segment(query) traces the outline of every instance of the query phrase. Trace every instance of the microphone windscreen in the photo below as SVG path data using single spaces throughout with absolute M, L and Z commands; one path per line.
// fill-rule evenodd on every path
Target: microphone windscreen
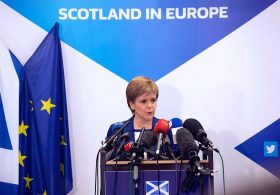
M 182 127 L 183 125 L 183 121 L 181 119 L 177 118 L 172 118 L 169 123 L 171 129 L 174 128 Z
M 123 122 L 117 122 L 113 124 L 112 127 L 112 131 L 114 131 L 121 128 L 124 124 Z
M 156 136 L 160 133 L 164 133 L 162 134 L 165 135 L 168 133 L 169 129 L 169 121 L 168 121 L 164 119 L 159 119 L 157 123 L 156 123 L 154 128 L 154 132 Z
M 151 131 L 145 130 L 143 134 L 142 139 L 140 143 L 142 143 L 144 147 L 146 147 L 148 149 L 152 146 L 155 141 L 156 143 L 156 138 L 153 132 Z
M 206 132 L 203 129 L 203 127 L 199 121 L 195 119 L 191 118 L 188 119 L 186 119 L 183 124 L 183 127 L 189 130 L 196 139 L 198 138 L 198 134 L 203 132 L 204 133 Z
M 131 147 L 133 143 L 134 142 L 128 142 L 128 143 L 124 145 L 124 150 L 127 152 L 129 152 Z
M 198 148 L 192 135 L 188 130 L 184 128 L 181 128 L 177 130 L 176 136 L 177 144 L 184 159 L 185 158 L 187 157 L 189 152 L 192 151 L 198 152 Z
M 176 133 L 178 129 L 183 127 L 183 121 L 181 119 L 177 118 L 172 118 L 169 122 L 170 129 L 172 133 L 173 143 L 176 144 L 177 144 L 176 135 Z

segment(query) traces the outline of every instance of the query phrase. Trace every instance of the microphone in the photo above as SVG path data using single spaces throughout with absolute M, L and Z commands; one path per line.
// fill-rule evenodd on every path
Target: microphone
M 128 141 L 130 138 L 130 136 L 128 132 L 124 133 L 124 134 L 120 136 L 119 140 L 121 140 L 119 146 L 116 151 L 116 156 L 120 153 L 124 146 L 127 140 Z
M 169 122 L 171 133 L 172 131 L 173 139 L 173 143 L 176 144 L 177 144 L 176 135 L 176 133 L 178 129 L 183 127 L 183 121 L 181 119 L 177 118 L 172 118 Z
M 115 130 L 114 134 L 110 137 L 106 139 L 104 144 L 102 145 L 101 149 L 103 149 L 107 151 L 109 151 L 111 149 L 112 145 L 113 142 L 116 137 L 117 136 L 121 133 L 124 128 L 129 124 L 129 120 L 124 123 L 124 124 L 119 122 L 114 124 L 113 125 L 112 130 Z
M 155 142 L 156 138 L 153 131 L 144 131 L 142 138 L 142 140 L 140 142 L 141 151 L 141 155 L 143 155 L 143 160 L 147 160 L 147 159 L 151 157 L 149 156 L 153 156 L 155 155 L 150 149 L 154 142 Z
M 169 122 L 167 120 L 163 119 L 159 119 L 157 123 L 155 124 L 154 129 L 155 136 L 158 136 L 158 139 L 156 151 L 156 155 L 158 156 L 160 152 L 160 148 L 162 144 L 162 138 L 165 137 L 169 130 Z
M 111 159 L 113 158 L 111 157 L 114 157 L 115 152 L 114 154 L 117 144 L 118 140 L 118 136 L 116 136 L 110 145 L 108 152 L 105 147 L 105 151 L 107 152 L 105 156 L 105 160 L 107 161 Z
M 192 134 L 194 138 L 204 146 L 208 148 L 210 147 L 211 148 L 218 153 L 219 153 L 218 147 L 217 149 L 213 144 L 212 141 L 207 138 L 207 135 L 203 128 L 203 127 L 198 120 L 190 118 L 191 119 L 186 119 L 184 123 L 183 122 L 183 127 L 189 130 Z
M 132 160 L 133 160 L 137 157 L 139 157 L 140 152 L 141 154 L 140 149 L 141 149 L 140 146 L 141 141 L 144 133 L 145 129 L 143 126 L 140 134 L 136 142 L 132 144 L 131 148 L 130 149 L 132 153 Z
M 129 152 L 132 146 L 133 142 L 128 142 L 128 143 L 124 145 L 124 150 L 127 152 Z
M 202 169 L 199 163 L 200 158 L 199 157 L 197 154 L 198 152 L 198 148 L 192 135 L 188 130 L 184 128 L 179 128 L 176 134 L 176 137 L 177 141 L 180 151 L 181 151 L 182 159 L 186 159 L 190 161 L 190 165 L 195 166 L 195 169 L 193 169 L 194 172 L 201 171 Z
M 142 140 L 140 140 L 140 142 L 141 146 L 142 146 L 147 149 L 150 149 L 156 138 L 155 137 L 153 131 L 146 131 L 143 133 Z
M 171 156 L 175 161 L 176 158 L 172 150 L 170 144 L 171 146 L 170 140 L 168 136 L 165 136 L 165 138 L 163 138 L 163 142 L 165 147 L 167 147 L 167 152 L 169 156 Z

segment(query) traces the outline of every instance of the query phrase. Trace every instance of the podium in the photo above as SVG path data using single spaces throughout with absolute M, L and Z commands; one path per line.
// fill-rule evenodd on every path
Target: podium
M 191 177 L 189 169 L 189 163 L 185 159 L 181 164 L 181 160 L 163 160 L 155 161 L 143 161 L 137 166 L 138 170 L 138 187 L 137 194 L 142 195 L 157 195 L 162 194 L 177 195 L 175 194 L 184 195 L 214 195 L 214 178 L 212 174 L 202 175 Z M 135 195 L 135 184 L 133 180 L 134 176 L 134 165 L 129 161 L 112 161 L 102 162 L 102 156 L 101 159 L 101 195 Z M 211 151 L 206 160 L 201 160 L 200 163 L 204 169 L 213 169 L 213 152 Z M 182 185 L 185 189 L 185 193 L 181 192 Z

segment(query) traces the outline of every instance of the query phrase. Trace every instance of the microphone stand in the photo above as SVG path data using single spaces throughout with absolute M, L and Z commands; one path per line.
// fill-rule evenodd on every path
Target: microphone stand
M 112 146 L 111 146 L 116 137 L 118 136 L 129 123 L 129 121 L 127 121 L 120 129 L 116 130 L 112 136 L 104 141 L 104 143 L 102 140 L 102 145 L 100 149 L 98 150 L 106 149 L 104 150 L 109 151 Z
M 143 151 L 144 153 L 143 148 L 141 144 L 142 137 L 145 130 L 145 128 L 143 127 L 138 139 L 132 146 L 131 150 L 132 154 L 132 159 L 131 159 L 133 166 L 133 179 L 135 186 L 135 195 L 138 195 L 139 193 L 139 187 L 138 183 L 139 179 L 139 166 L 142 162 L 142 156 L 141 158 Z
M 139 193 L 139 166 L 142 162 L 142 158 L 141 157 L 137 157 L 132 163 L 133 163 L 133 179 L 135 187 L 135 195 L 138 195 Z

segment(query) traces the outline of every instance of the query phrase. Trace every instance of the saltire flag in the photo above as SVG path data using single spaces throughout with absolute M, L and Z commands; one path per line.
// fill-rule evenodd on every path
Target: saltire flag
M 146 181 L 146 195 L 169 195 L 169 181 Z
M 13 53 L 6 47 L 0 39 L 0 194 L 5 194 L 14 195 L 18 194 L 18 128 L 19 106 L 19 82 L 21 79 L 23 68 L 21 64 L 17 59 Z
M 58 195 L 67 194 L 72 188 L 73 184 L 71 166 L 70 145 L 68 123 L 66 98 L 62 55 L 59 34 L 59 27 L 57 22 L 28 61 L 26 63 L 24 67 L 24 76 L 20 88 L 19 131 L 19 194 L 46 195 Z

